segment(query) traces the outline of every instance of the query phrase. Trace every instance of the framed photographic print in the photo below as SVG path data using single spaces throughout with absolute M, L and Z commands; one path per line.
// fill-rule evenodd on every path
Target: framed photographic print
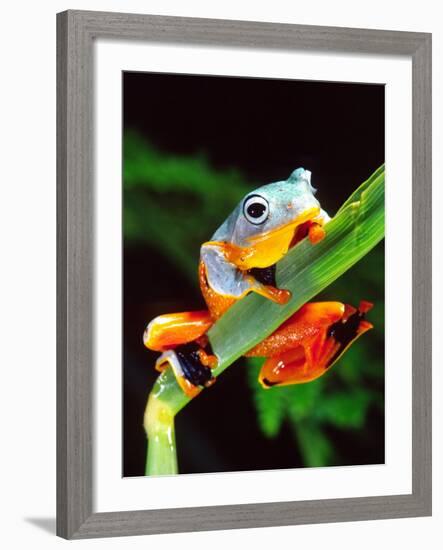
M 58 386 L 58 535 L 68 538 L 177 532 L 430 515 L 431 511 L 431 207 L 431 38 L 430 34 L 76 11 L 58 14 Z

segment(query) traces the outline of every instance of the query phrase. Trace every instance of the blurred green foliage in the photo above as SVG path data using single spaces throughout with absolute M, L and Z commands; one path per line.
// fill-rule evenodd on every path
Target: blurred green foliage
M 209 238 L 224 218 L 229 214 L 233 207 L 249 189 L 238 171 L 232 170 L 222 172 L 213 170 L 204 155 L 182 157 L 160 153 L 145 140 L 133 131 L 128 131 L 124 138 L 124 167 L 123 171 L 124 191 L 124 238 L 131 241 L 144 241 L 164 254 L 174 258 L 178 268 L 182 270 L 192 284 L 197 284 L 196 272 L 201 244 Z
M 378 410 L 382 417 L 384 409 L 384 245 L 382 242 L 359 262 L 318 296 L 315 300 L 336 300 L 357 305 L 361 299 L 372 301 L 375 305 L 368 317 L 375 327 L 351 347 L 328 373 L 311 383 L 264 390 L 256 381 L 263 359 L 255 358 L 242 359 L 255 408 L 262 433 L 269 438 L 277 437 L 285 423 L 289 425 L 296 439 L 305 466 L 327 466 L 341 463 L 330 429 L 358 433 L 364 438 L 367 430 L 368 413 L 371 408 Z M 143 242 L 174 259 L 176 266 L 192 284 L 197 285 L 196 269 L 201 245 L 223 221 L 243 195 L 254 187 L 255 182 L 246 182 L 238 170 L 221 171 L 213 169 L 205 156 L 177 156 L 162 153 L 134 132 L 127 132 L 124 137 L 124 235 L 126 243 Z

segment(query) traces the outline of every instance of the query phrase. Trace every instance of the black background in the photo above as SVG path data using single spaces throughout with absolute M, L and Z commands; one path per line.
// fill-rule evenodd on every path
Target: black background
M 251 187 L 286 178 L 297 167 L 302 166 L 312 171 L 312 184 L 319 189 L 318 199 L 331 215 L 356 186 L 384 162 L 384 85 L 353 84 L 138 73 L 124 73 L 124 129 L 135 129 L 160 150 L 182 155 L 193 155 L 203 152 L 215 168 L 239 168 L 251 181 Z M 176 423 L 177 444 L 180 451 L 180 471 L 184 473 L 293 467 L 301 464 L 295 453 L 289 427 L 285 426 L 276 440 L 268 441 L 261 436 L 255 418 L 255 413 L 241 369 L 231 368 L 215 386 L 201 395 L 188 406 L 186 415 L 178 415 Z M 201 296 L 175 273 L 173 261 L 139 245 L 130 245 L 124 249 L 124 476 L 144 475 L 145 444 L 142 426 L 143 411 L 149 390 L 155 378 L 152 366 L 155 355 L 140 346 L 140 335 L 147 322 L 141 304 L 147 302 L 154 283 L 159 299 L 176 304 L 182 295 L 187 297 L 183 308 L 198 309 L 202 306 Z M 384 459 L 384 447 L 376 448 L 369 441 L 356 444 L 351 435 L 331 429 L 330 435 L 345 458 L 340 464 L 381 463 Z M 220 412 L 228 408 L 233 419 L 241 415 L 251 428 L 247 433 L 232 433 L 232 426 Z M 367 435 L 383 433 L 383 417 L 372 414 Z M 229 389 L 229 399 L 227 403 L 226 384 Z

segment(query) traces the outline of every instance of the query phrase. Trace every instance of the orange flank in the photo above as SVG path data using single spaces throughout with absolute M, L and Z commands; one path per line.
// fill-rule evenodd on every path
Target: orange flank
M 199 269 L 198 271 L 200 288 L 204 299 L 208 307 L 214 322 L 220 317 L 237 301 L 235 298 L 228 296 L 224 296 L 214 291 L 210 286 L 207 280 L 205 263 L 201 261 L 199 264 Z
M 146 347 L 154 351 L 164 351 L 175 348 L 179 345 L 191 342 L 197 339 L 207 332 L 213 323 L 212 317 L 208 311 L 204 310 L 200 311 L 186 312 L 161 315 L 152 320 L 147 327 L 143 336 L 143 340 Z

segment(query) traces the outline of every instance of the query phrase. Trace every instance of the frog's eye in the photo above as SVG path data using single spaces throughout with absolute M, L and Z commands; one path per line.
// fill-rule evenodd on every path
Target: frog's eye
M 259 225 L 264 223 L 267 219 L 269 214 L 269 205 L 268 201 L 259 195 L 252 195 L 247 197 L 244 203 L 243 207 L 243 211 L 244 215 L 249 222 L 255 225 Z

